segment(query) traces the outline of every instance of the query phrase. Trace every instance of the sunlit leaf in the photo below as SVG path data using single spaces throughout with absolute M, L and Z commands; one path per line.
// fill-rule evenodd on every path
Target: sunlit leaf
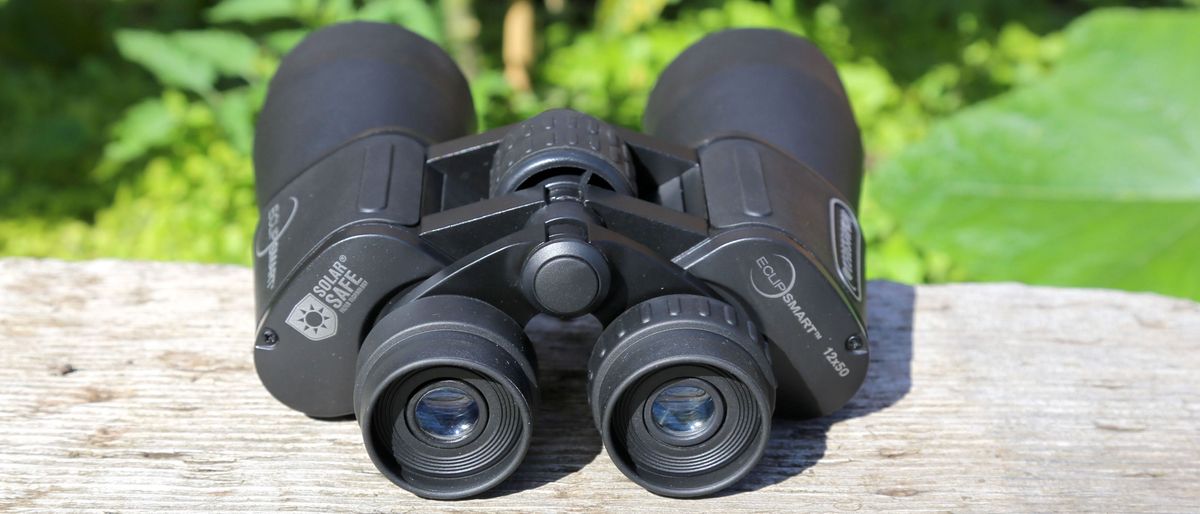
M 207 12 L 208 20 L 215 22 L 234 22 L 253 23 L 273 19 L 302 17 L 302 16 L 313 12 L 316 2 L 311 0 L 223 0 Z
M 207 63 L 222 74 L 247 77 L 255 74 L 255 63 L 260 51 L 257 43 L 243 34 L 229 31 L 209 29 L 210 30 L 183 31 L 174 33 L 169 36 L 172 43 L 194 58 Z
M 288 52 L 302 41 L 303 39 L 310 31 L 301 29 L 295 29 L 291 30 L 281 30 L 267 34 L 264 41 L 267 47 L 279 54 L 284 54 Z
M 170 36 L 153 32 L 140 30 L 120 30 L 115 35 L 116 44 L 122 56 L 143 66 L 165 85 L 181 87 L 196 92 L 205 92 L 210 90 L 217 75 L 215 67 L 209 62 L 195 59 L 193 55 L 179 46 Z
M 245 87 L 237 90 L 224 92 L 217 104 L 215 111 L 217 122 L 225 132 L 229 141 L 235 149 L 246 155 L 250 155 L 253 137 L 254 110 Z
M 935 127 L 924 142 L 910 148 L 880 170 L 874 191 L 902 229 L 922 249 L 945 253 L 975 279 L 1126 288 L 1200 298 L 1200 65 L 1200 11 L 1099 11 L 1077 21 L 1065 32 L 1062 60 L 1046 78 L 964 111 Z
M 399 24 L 420 35 L 439 43 L 443 40 L 442 25 L 434 9 L 422 0 L 374 0 L 366 3 L 358 12 L 356 18 L 358 19 Z
M 141 157 L 152 148 L 166 144 L 174 136 L 180 120 L 171 111 L 161 98 L 152 98 L 143 101 L 129 108 L 121 119 L 114 126 L 111 139 L 104 150 L 105 171 L 114 170 L 117 166 Z

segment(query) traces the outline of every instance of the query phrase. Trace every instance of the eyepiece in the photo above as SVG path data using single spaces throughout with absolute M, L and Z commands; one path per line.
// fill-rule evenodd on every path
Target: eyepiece
M 602 334 L 589 360 L 589 400 L 605 445 L 618 468 L 631 479 L 656 494 L 677 497 L 701 496 L 723 489 L 743 477 L 757 463 L 768 440 L 776 386 L 758 329 L 729 305 L 711 298 L 689 295 L 669 295 L 638 304 L 621 315 Z
M 355 407 L 368 453 L 381 472 L 398 485 L 424 498 L 457 499 L 480 493 L 503 481 L 516 469 L 527 451 L 532 431 L 532 415 L 537 392 L 532 350 L 520 326 L 499 310 L 479 300 L 454 296 L 439 296 L 414 300 L 384 315 L 368 335 L 360 352 L 355 391 Z

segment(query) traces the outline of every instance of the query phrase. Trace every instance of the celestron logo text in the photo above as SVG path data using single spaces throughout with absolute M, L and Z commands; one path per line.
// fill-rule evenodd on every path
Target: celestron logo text
M 778 254 L 760 256 L 754 261 L 758 269 L 751 272 L 751 285 L 758 294 L 769 299 L 777 299 L 797 320 L 803 331 L 819 340 L 823 339 L 822 334 L 791 292 L 795 285 L 796 277 L 795 265 L 785 256 Z
M 839 278 L 845 287 L 856 300 L 862 300 L 861 247 L 859 226 L 852 210 L 841 200 L 835 198 L 830 201 L 830 210 L 831 236 L 836 269 Z

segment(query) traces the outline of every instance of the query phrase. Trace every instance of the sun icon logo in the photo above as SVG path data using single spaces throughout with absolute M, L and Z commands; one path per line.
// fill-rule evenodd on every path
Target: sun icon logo
M 314 341 L 323 340 L 336 334 L 338 326 L 337 313 L 311 294 L 308 294 L 295 305 L 288 315 L 286 323 L 291 327 L 307 338 Z

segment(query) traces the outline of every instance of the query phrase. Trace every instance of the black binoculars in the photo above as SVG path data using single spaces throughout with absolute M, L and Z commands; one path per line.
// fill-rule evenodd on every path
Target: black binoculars
M 314 32 L 284 59 L 269 87 L 253 144 L 260 218 L 255 241 L 256 369 L 266 389 L 283 404 L 316 418 L 356 415 L 369 457 L 388 479 L 423 498 L 456 499 L 481 493 L 512 475 L 528 449 L 536 417 L 539 391 L 535 354 L 523 328 L 536 316 L 594 317 L 605 327 L 589 355 L 586 396 L 605 447 L 619 470 L 657 495 L 691 498 L 733 485 L 755 466 L 768 442 L 773 416 L 824 416 L 843 406 L 863 383 L 869 360 L 864 318 L 863 240 L 855 214 L 862 174 L 861 138 L 841 83 L 832 64 L 809 41 L 775 30 L 732 30 L 708 36 L 677 57 L 659 78 L 645 109 L 644 135 L 565 108 L 547 111 L 520 123 L 473 135 L 476 118 L 467 82 L 452 60 L 437 46 L 397 26 L 353 22 Z

